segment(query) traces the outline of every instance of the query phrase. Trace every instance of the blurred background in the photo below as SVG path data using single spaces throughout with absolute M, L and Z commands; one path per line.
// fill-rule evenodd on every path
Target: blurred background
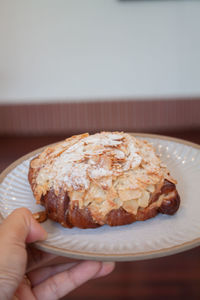
M 40 147 L 77 133 L 87 132 L 91 133 L 102 130 L 119 130 L 137 132 L 157 133 L 189 140 L 200 144 L 200 1 L 190 0 L 123 1 L 117 0 L 28 0 L 0 0 L 0 165 L 0 172 L 20 156 Z M 106 278 L 91 282 L 69 295 L 69 299 L 110 299 L 200 299 L 200 247 L 187 252 L 169 257 L 140 262 L 118 263 L 115 272 Z

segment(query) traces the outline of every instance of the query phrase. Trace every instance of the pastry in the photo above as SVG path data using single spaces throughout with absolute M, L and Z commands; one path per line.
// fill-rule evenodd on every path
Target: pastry
M 151 144 L 144 140 L 139 139 L 130 134 L 119 132 L 101 132 L 93 135 L 85 134 L 73 136 L 55 145 L 47 147 L 41 154 L 31 160 L 28 177 L 36 202 L 44 206 L 47 217 L 59 223 L 65 227 L 94 228 L 106 224 L 113 226 L 129 224 L 135 221 L 143 221 L 150 218 L 155 217 L 157 213 L 172 215 L 178 210 L 180 203 L 180 198 L 176 188 L 176 180 L 172 178 L 167 168 L 161 161 Z

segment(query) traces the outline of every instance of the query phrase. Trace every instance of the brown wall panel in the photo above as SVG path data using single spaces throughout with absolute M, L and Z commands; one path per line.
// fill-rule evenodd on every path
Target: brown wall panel
M 22 104 L 16 105 L 0 105 L 0 134 L 63 134 L 82 132 L 88 131 L 111 130 L 138 131 L 149 132 L 157 132 L 165 130 L 175 130 L 196 129 L 200 128 L 200 98 L 192 99 L 180 99 L 170 100 L 164 99 L 158 100 L 139 100 L 127 101 L 127 100 L 103 102 L 99 101 L 95 102 L 66 103 L 32 104 L 26 105 Z

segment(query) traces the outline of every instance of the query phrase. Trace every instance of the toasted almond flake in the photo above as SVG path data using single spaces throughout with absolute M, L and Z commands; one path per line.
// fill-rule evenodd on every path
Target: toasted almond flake
M 138 200 L 138 202 L 139 206 L 144 208 L 148 206 L 150 197 L 150 193 L 146 191 L 144 191 L 143 190 L 142 195 Z
M 152 184 L 150 185 L 149 185 L 146 187 L 147 191 L 151 192 L 152 194 L 155 190 L 155 186 Z
M 136 215 L 137 214 L 138 206 L 139 208 L 138 201 L 134 199 L 126 201 L 123 203 L 123 208 L 128 212 Z
M 96 201 L 96 199 L 98 203 L 99 199 L 101 199 L 101 202 L 105 200 L 106 200 L 107 194 L 108 193 L 97 185 L 93 183 L 92 183 L 90 187 L 90 189 L 86 195 L 85 198 L 86 202 L 88 200 L 92 201 Z
M 77 201 L 82 200 L 83 200 L 85 192 L 83 191 L 84 192 L 78 191 L 73 191 L 69 193 L 69 196 L 72 201 L 75 200 L 79 200 Z
M 136 199 L 140 197 L 142 193 L 139 189 L 133 190 L 126 189 L 122 190 L 118 190 L 118 192 L 119 196 L 122 201 L 128 201 L 126 200 Z

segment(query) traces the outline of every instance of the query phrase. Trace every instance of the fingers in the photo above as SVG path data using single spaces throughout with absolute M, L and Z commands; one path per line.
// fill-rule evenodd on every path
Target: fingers
M 73 290 L 82 284 L 93 278 L 95 278 L 106 275 L 112 271 L 114 267 L 114 263 L 105 263 L 94 261 L 84 261 L 72 267 L 68 270 L 55 275 L 44 281 L 38 285 L 33 288 L 33 293 L 37 299 L 50 300 L 55 300 L 59 299 Z
M 8 296 L 8 299 L 11 298 L 12 293 L 14 292 L 21 281 L 25 270 L 27 257 L 25 241 L 31 242 L 42 239 L 46 238 L 46 233 L 42 227 L 34 220 L 29 210 L 22 208 L 16 210 L 11 214 L 3 222 L 0 226 L 0 242 L 1 246 L 0 249 L 0 289 L 1 291 L 5 290 Z
M 42 251 L 37 249 L 32 245 L 28 245 L 27 249 L 28 257 L 27 268 L 27 272 L 29 272 L 42 266 L 45 264 L 46 264 L 55 259 L 57 256 L 53 254 L 45 252 Z
M 38 269 L 27 273 L 29 280 L 30 280 L 33 287 L 39 284 L 50 277 L 57 274 L 62 272 L 68 270 L 78 264 L 78 262 L 71 262 L 73 263 L 60 264 L 52 266 L 44 267 Z
M 40 268 L 36 270 L 28 272 L 28 276 L 32 284 L 32 286 L 38 285 L 38 284 L 52 276 L 62 272 L 70 269 L 75 266 L 80 262 L 76 261 L 73 262 L 60 264 L 54 265 L 49 266 Z M 112 272 L 115 266 L 115 263 L 111 262 L 105 263 L 107 262 L 104 262 L 101 267 L 99 271 L 93 278 L 98 278 L 104 276 L 105 276 Z
M 94 277 L 95 278 L 97 278 L 105 276 L 109 274 L 113 271 L 115 267 L 115 263 L 113 262 L 103 262 L 102 265 L 101 269 L 99 271 Z
M 29 245 L 27 246 L 28 258 L 26 273 L 32 271 L 41 267 L 45 267 L 55 265 L 65 264 L 70 263 L 75 261 L 76 260 L 65 257 L 58 256 L 53 254 L 41 251 L 34 247 L 34 245 Z
M 16 300 L 25 299 L 30 300 L 36 300 L 32 292 L 31 287 L 29 284 L 30 283 L 27 283 L 26 279 L 23 279 L 23 280 L 19 286 L 15 293 L 15 296 L 11 299 Z

